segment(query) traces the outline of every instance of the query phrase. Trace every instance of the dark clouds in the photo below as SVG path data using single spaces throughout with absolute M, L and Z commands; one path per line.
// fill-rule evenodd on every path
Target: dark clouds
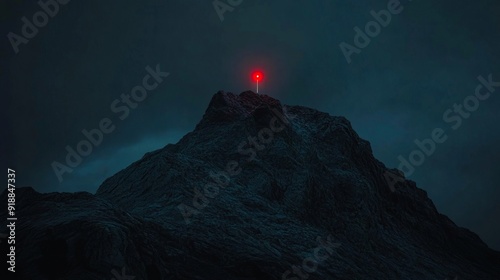
M 461 3 L 454 1 L 401 1 L 404 8 L 359 55 L 352 55 L 352 63 L 348 64 L 339 48 L 341 42 L 353 43 L 354 26 L 362 27 L 371 20 L 370 11 L 386 8 L 388 1 L 244 1 L 221 22 L 210 1 L 78 1 L 72 0 L 15 55 L 6 36 L 2 41 L 1 85 L 4 108 L 1 116 L 7 120 L 6 165 L 17 168 L 19 183 L 32 186 L 39 191 L 95 191 L 102 180 L 141 157 L 146 152 L 175 142 L 192 129 L 200 119 L 212 95 L 219 89 L 238 93 L 254 87 L 249 80 L 250 71 L 257 67 L 265 70 L 267 79 L 262 83 L 261 92 L 279 98 L 286 104 L 307 106 L 348 118 L 361 136 L 371 142 L 375 155 L 389 167 L 397 167 L 399 155 L 407 156 L 415 147 L 414 140 L 428 138 L 435 127 L 444 128 L 449 138 L 409 177 L 428 192 L 440 211 L 448 215 L 459 225 L 469 227 L 495 248 L 500 249 L 499 205 L 500 153 L 498 123 L 500 119 L 498 90 L 487 100 L 455 131 L 441 118 L 445 111 L 474 92 L 478 76 L 492 73 L 495 80 L 500 80 L 499 52 L 500 40 L 498 36 L 500 4 L 496 1 L 480 1 Z M 83 137 L 80 130 L 96 128 L 104 117 L 112 118 L 117 130 L 104 137 L 103 143 L 60 183 L 51 168 L 52 161 L 64 161 L 66 145 L 75 146 Z M 158 65 L 172 74 L 122 122 L 110 109 L 111 102 L 142 82 L 146 65 Z M 2 9 L 2 35 L 11 32 L 20 33 L 22 16 L 31 17 L 39 8 L 35 2 L 6 1 Z

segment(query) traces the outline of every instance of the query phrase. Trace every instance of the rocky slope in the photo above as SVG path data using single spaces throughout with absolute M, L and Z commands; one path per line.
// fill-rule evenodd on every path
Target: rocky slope
M 500 280 L 500 253 L 489 249 L 474 233 L 459 227 L 437 211 L 425 191 L 417 188 L 414 182 L 391 175 L 398 183 L 392 185 L 386 174 L 399 174 L 374 158 L 369 144 L 354 132 L 348 120 L 300 106 L 287 106 L 268 96 L 247 92 L 238 95 L 220 92 L 214 95 L 204 116 L 193 132 L 186 135 L 176 144 L 148 153 L 141 159 L 104 181 L 95 195 L 87 193 L 60 193 L 40 194 L 29 188 L 17 189 L 18 198 L 17 253 L 18 279 L 294 279 L 483 279 Z M 7 213 L 1 208 L 0 216 L 4 219 Z M 7 200 L 5 191 L 0 199 Z

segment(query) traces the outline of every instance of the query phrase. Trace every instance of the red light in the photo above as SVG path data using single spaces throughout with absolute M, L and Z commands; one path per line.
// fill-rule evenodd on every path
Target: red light
M 254 72 L 252 76 L 254 81 L 259 82 L 263 79 L 263 74 L 260 72 Z

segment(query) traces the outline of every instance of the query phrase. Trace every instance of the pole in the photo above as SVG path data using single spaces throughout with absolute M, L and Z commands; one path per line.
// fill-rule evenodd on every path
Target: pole
M 259 83 L 258 79 L 257 82 L 257 94 L 259 90 L 258 86 L 259 84 Z

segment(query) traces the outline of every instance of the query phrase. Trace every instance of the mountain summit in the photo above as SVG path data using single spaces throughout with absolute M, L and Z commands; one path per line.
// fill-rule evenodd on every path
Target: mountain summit
M 394 170 L 390 170 L 373 157 L 369 142 L 360 138 L 347 120 L 301 106 L 288 106 L 271 97 L 247 91 L 238 95 L 222 92 L 214 95 L 202 119 L 195 128 L 177 143 L 146 154 L 142 158 L 103 182 L 95 195 L 87 193 L 60 193 L 40 194 L 29 188 L 17 189 L 19 219 L 17 242 L 20 279 L 179 279 L 350 279 L 483 279 L 500 280 L 500 253 L 489 249 L 476 234 L 457 226 L 449 219 L 438 212 L 426 193 Z M 8 216 L 6 210 L 2 208 L 1 218 Z M 5 191 L 1 199 L 8 200 Z

